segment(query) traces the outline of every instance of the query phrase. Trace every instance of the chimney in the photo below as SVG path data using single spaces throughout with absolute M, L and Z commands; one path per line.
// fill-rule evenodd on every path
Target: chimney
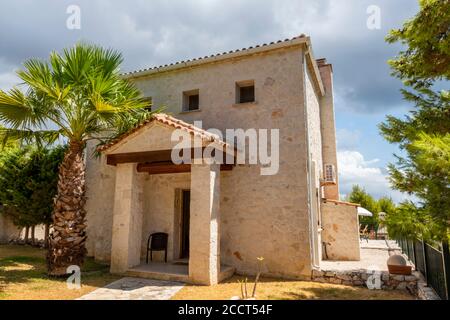
M 327 63 L 326 58 L 316 60 L 318 65 L 323 84 L 324 85 L 325 95 L 321 97 L 320 104 L 321 133 L 322 137 L 322 151 L 323 165 L 328 164 L 334 165 L 336 176 L 336 185 L 326 185 L 324 188 L 324 196 L 326 199 L 339 200 L 339 187 L 337 155 L 335 121 L 333 91 L 333 74 L 332 65 Z

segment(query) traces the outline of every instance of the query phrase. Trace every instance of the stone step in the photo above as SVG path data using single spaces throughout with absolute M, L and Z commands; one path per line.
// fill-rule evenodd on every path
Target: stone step
M 165 271 L 162 265 L 156 267 L 147 265 L 142 265 L 129 269 L 124 275 L 128 276 L 141 278 L 181 282 L 190 283 L 190 281 L 187 269 L 187 267 L 185 271 L 172 270 L 173 267 L 166 270 Z M 235 268 L 234 267 L 222 265 L 221 267 L 221 271 L 219 275 L 219 283 L 233 276 L 235 272 Z
M 170 281 L 175 281 L 187 283 L 189 282 L 189 276 L 186 274 L 165 273 L 161 272 L 150 271 L 135 269 L 131 269 L 126 272 L 127 277 L 128 276 L 149 279 L 163 280 Z

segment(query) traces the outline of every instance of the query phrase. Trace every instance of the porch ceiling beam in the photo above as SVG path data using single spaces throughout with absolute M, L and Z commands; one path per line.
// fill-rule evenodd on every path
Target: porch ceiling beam
M 127 163 L 142 163 L 165 162 L 171 162 L 171 154 L 172 150 L 161 150 L 141 152 L 124 153 L 112 154 L 106 155 L 107 164 L 115 166 L 118 164 Z M 195 154 L 195 150 L 196 149 L 192 148 L 190 158 L 193 159 Z M 205 148 L 204 146 L 201 151 L 199 151 L 202 155 Z M 224 151 L 223 157 L 224 161 L 226 158 L 226 154 Z M 181 156 L 184 154 L 181 152 Z
M 106 156 L 108 165 L 114 165 L 125 163 L 133 163 L 152 162 L 171 161 L 171 150 L 156 150 L 158 151 L 138 152 L 129 153 L 111 154 Z
M 171 163 L 173 162 L 167 162 L 145 163 L 141 163 L 137 165 L 137 172 L 145 172 L 151 174 L 149 175 L 156 174 L 161 174 L 180 173 L 191 172 L 191 164 L 182 164 L 178 165 Z M 221 171 L 232 171 L 233 165 L 222 164 L 220 168 Z

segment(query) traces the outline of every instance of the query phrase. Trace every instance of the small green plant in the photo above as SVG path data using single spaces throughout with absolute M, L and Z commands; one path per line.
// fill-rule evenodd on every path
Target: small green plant
M 256 275 L 256 276 L 252 292 L 251 298 L 255 298 L 256 296 L 256 290 L 259 279 L 262 272 L 262 268 L 264 259 L 263 257 L 258 257 L 257 259 L 258 271 Z M 247 284 L 248 280 L 247 277 L 243 280 L 238 280 L 241 285 L 241 298 L 244 300 L 249 299 L 247 288 Z

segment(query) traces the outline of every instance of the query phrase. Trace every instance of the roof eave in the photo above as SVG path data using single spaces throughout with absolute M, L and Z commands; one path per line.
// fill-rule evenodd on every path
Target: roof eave
M 317 62 L 314 57 L 312 46 L 311 42 L 310 37 L 306 37 L 306 49 L 305 56 L 307 57 L 307 61 L 310 65 L 312 70 L 313 70 L 313 74 L 315 79 L 316 85 L 322 97 L 323 96 L 325 95 L 325 88 L 323 84 L 319 69 Z
M 300 36 L 291 39 L 269 44 L 265 44 L 224 53 L 213 55 L 207 57 L 184 61 L 145 70 L 122 74 L 122 77 L 126 79 L 133 79 L 159 73 L 172 71 L 180 69 L 193 67 L 205 64 L 221 62 L 222 61 L 271 51 L 283 48 L 289 48 L 289 47 L 305 45 L 309 42 L 309 37 L 304 36 Z
M 313 53 L 310 36 L 301 35 L 291 39 L 287 39 L 283 41 L 273 42 L 269 44 L 258 45 L 254 47 L 246 48 L 219 54 L 213 55 L 207 57 L 178 62 L 171 64 L 133 72 L 126 73 L 121 75 L 124 79 L 135 79 L 161 73 L 190 68 L 207 64 L 216 63 L 224 61 L 267 52 L 284 48 L 288 48 L 296 46 L 303 46 L 306 48 L 305 55 L 310 66 L 313 72 L 315 83 L 322 97 L 325 93 L 324 85 L 321 78 L 319 69 Z

